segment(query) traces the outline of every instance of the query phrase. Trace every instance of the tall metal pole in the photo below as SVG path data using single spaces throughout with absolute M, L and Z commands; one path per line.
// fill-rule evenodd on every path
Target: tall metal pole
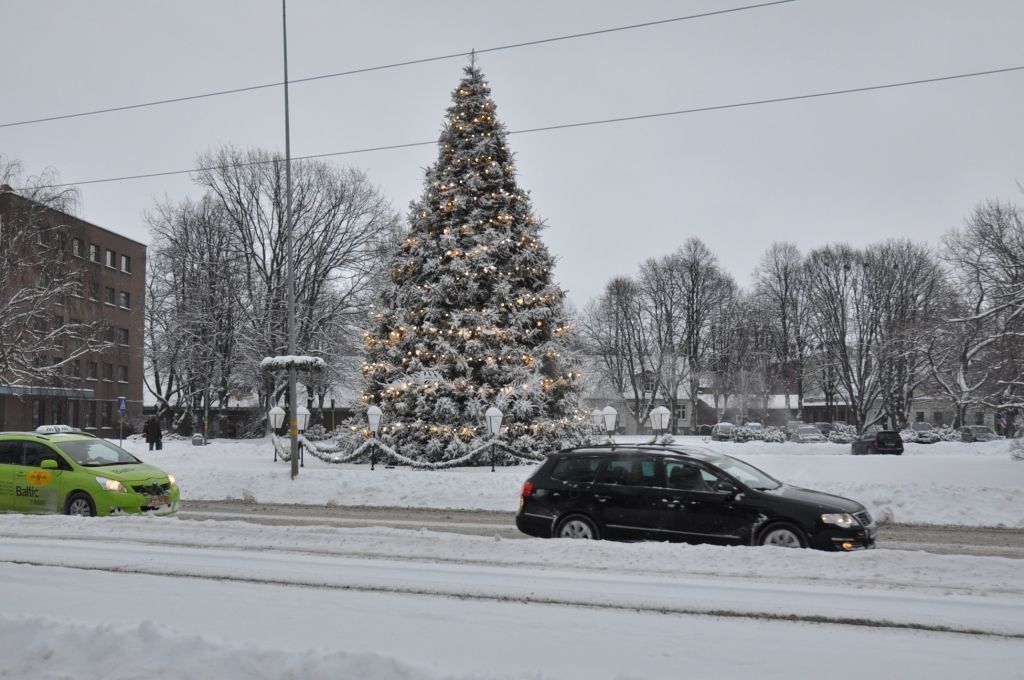
M 290 137 L 288 87 L 286 4 L 286 0 L 282 0 L 282 16 L 284 59 L 285 144 L 286 150 L 286 201 L 285 222 L 287 249 L 288 309 L 288 356 L 296 356 L 295 289 L 292 212 L 292 195 L 290 157 Z M 298 448 L 296 368 L 293 363 L 289 370 L 288 383 L 291 478 L 295 479 L 299 473 L 299 461 Z

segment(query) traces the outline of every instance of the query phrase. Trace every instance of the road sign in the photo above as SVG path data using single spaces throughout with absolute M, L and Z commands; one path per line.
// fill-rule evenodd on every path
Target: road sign
M 118 410 L 124 414 L 127 410 L 127 402 L 126 397 L 122 396 L 118 396 Z

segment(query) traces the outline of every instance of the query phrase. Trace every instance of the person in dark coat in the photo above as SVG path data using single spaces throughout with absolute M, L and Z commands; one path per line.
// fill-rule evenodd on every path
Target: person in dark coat
M 162 433 L 159 419 L 155 415 L 146 421 L 143 431 L 144 436 L 149 445 L 149 450 L 162 450 Z

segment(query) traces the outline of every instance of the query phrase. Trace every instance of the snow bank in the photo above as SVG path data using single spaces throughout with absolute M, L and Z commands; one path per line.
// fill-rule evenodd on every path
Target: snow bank
M 846 445 L 708 442 L 696 437 L 681 437 L 678 443 L 699 446 L 745 459 L 783 481 L 856 499 L 884 522 L 979 526 L 1024 527 L 1024 462 L 1010 459 L 1011 442 L 907 444 L 904 456 L 851 456 Z M 148 452 L 142 440 L 128 440 L 124 446 L 144 460 L 158 465 L 177 476 L 184 499 L 211 500 L 244 499 L 257 502 L 320 505 L 357 505 L 499 510 L 515 511 L 522 482 L 535 470 L 529 465 L 500 468 L 493 474 L 488 467 L 427 471 L 399 467 L 388 470 L 380 464 L 372 473 L 366 464 L 329 465 L 308 455 L 298 478 L 290 481 L 288 463 L 273 462 L 274 452 L 269 440 L 215 440 L 205 447 L 192 446 L 186 441 L 167 441 L 162 452 Z
M 369 653 L 358 654 L 264 650 L 259 647 L 220 643 L 198 636 L 181 635 L 148 621 L 134 627 L 110 625 L 74 625 L 47 619 L 15 620 L 0 614 L 0 658 L 4 659 L 1 676 L 19 678 L 39 677 L 52 678 L 102 677 L 108 680 L 134 680 L 140 677 L 161 676 L 161 672 L 145 673 L 144 668 L 169 670 L 172 676 L 187 678 L 238 678 L 257 679 L 301 678 L 305 680 L 356 678 L 368 680 L 415 680 L 440 677 L 416 670 L 392 658 Z

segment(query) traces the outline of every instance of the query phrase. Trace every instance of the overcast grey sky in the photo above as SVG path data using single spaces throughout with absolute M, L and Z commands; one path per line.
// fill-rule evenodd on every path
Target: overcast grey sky
M 763 252 L 774 240 L 790 240 L 807 250 L 836 240 L 861 245 L 893 236 L 934 243 L 986 197 L 1024 202 L 1016 183 L 1024 179 L 1024 71 L 942 83 L 638 121 L 511 136 L 521 187 L 531 192 L 535 210 L 549 225 L 543 236 L 559 262 L 555 275 L 577 307 L 599 294 L 610 276 L 635 273 L 641 261 L 675 249 L 691 235 L 704 239 L 743 286 Z M 1024 65 L 1024 3 L 1017 0 L 799 0 L 793 3 L 480 55 L 501 119 L 512 130 L 701 107 Z M 281 80 L 281 6 L 278 0 L 0 1 L 1 123 L 273 82 Z M 290 77 L 299 78 L 754 4 L 759 0 L 445 2 L 290 0 L 288 8 Z M 0 153 L 21 160 L 31 174 L 52 165 L 67 182 L 191 168 L 197 154 L 226 143 L 284 150 L 282 91 L 277 88 L 69 120 L 0 128 Z M 292 85 L 292 152 L 294 156 L 434 140 L 465 60 L 460 58 Z M 142 214 L 158 198 L 198 194 L 186 176 L 84 185 L 81 217 L 148 243 Z M 330 162 L 360 166 L 402 214 L 422 190 L 422 170 L 436 158 L 436 147 L 428 146 L 337 157 Z

